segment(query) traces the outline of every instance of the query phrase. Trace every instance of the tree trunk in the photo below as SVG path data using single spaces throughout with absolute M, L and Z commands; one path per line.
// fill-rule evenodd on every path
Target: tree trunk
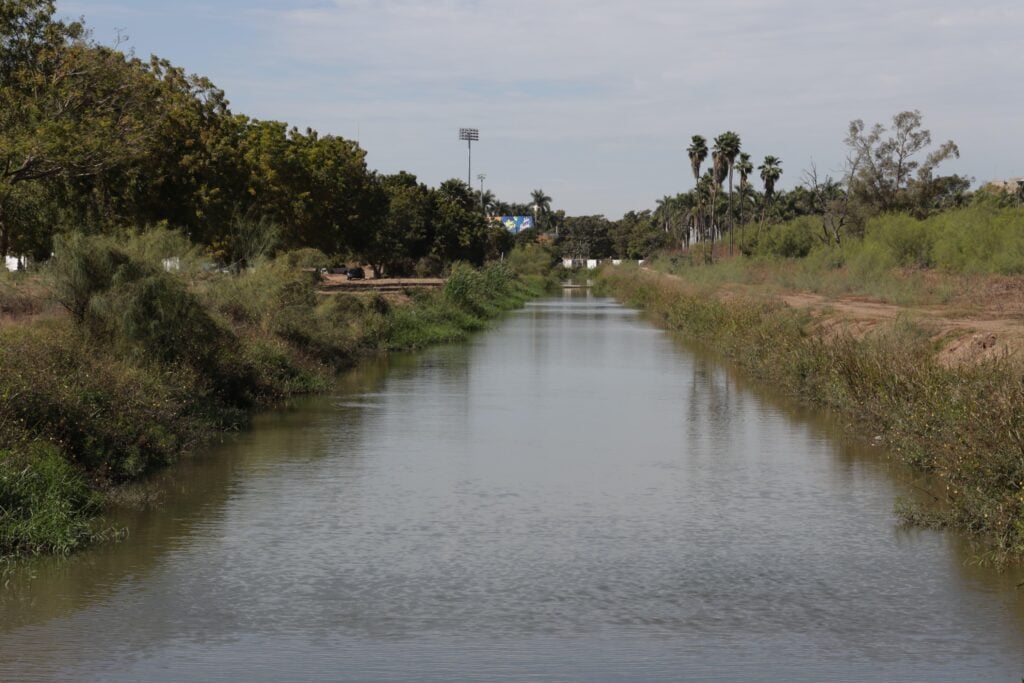
M 2 203 L 0 203 L 0 260 L 4 259 L 8 254 L 10 246 L 10 238 L 4 210 Z
M 714 246 L 716 239 L 716 232 L 719 232 L 716 221 L 717 197 L 718 189 L 713 187 L 711 197 L 711 207 L 709 231 L 711 236 L 711 244 L 710 257 L 706 260 L 710 263 L 714 263 Z
M 729 252 L 730 258 L 733 254 L 734 244 L 734 226 L 735 220 L 733 208 L 733 172 L 732 165 L 730 162 L 729 171 L 729 197 L 728 201 L 729 213 Z
M 756 239 L 759 241 L 760 234 L 763 227 L 765 223 L 769 206 L 769 200 L 766 196 L 762 212 L 762 216 L 758 228 L 757 235 Z

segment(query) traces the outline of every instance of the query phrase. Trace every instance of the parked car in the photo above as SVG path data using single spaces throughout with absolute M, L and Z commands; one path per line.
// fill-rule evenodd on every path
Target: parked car
M 365 279 L 365 274 L 363 268 L 359 267 L 352 267 L 347 270 L 347 279 L 350 280 Z
M 330 268 L 329 273 L 335 275 L 346 275 L 348 272 L 348 268 L 344 266 L 337 266 Z

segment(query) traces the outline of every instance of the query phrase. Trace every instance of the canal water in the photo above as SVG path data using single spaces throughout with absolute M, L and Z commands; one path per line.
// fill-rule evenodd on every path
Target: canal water
M 254 428 L 173 469 L 153 489 L 161 505 L 112 519 L 131 528 L 129 539 L 66 559 L 27 565 L 0 590 L 0 680 L 6 681 L 962 681 L 1021 681 L 1024 663 L 1024 575 L 978 568 L 956 534 L 899 528 L 892 511 L 895 500 L 916 495 L 912 478 L 880 453 L 845 441 L 837 426 L 745 383 L 713 360 L 684 348 L 633 312 L 610 300 L 567 291 L 566 296 L 532 303 L 469 342 L 365 364 L 342 380 L 334 392 L 257 419 Z

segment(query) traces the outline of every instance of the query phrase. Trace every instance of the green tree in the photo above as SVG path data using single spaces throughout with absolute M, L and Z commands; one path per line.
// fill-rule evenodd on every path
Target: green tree
M 687 192 L 671 196 L 666 196 L 657 201 L 657 207 L 652 217 L 661 228 L 666 237 L 666 245 L 673 244 L 684 250 L 689 248 L 691 239 L 696 228 L 697 212 L 697 192 Z
M 154 57 L 143 67 L 153 81 L 154 97 L 145 114 L 151 140 L 145 151 L 132 161 L 94 175 L 60 180 L 60 203 L 68 214 L 59 228 L 89 226 L 96 231 L 127 226 L 140 227 L 165 221 L 180 228 L 194 240 L 205 243 L 225 238 L 230 224 L 236 215 L 247 212 L 252 202 L 246 191 L 247 175 L 244 171 L 243 142 L 248 119 L 231 115 L 223 92 L 205 78 L 189 75 L 165 60 Z
M 473 192 L 465 182 L 457 179 L 450 179 L 442 183 L 433 194 L 433 234 L 432 255 L 444 263 L 452 263 L 456 261 L 465 261 L 478 265 L 482 264 L 486 257 L 489 241 L 486 221 L 477 208 Z
M 462 208 L 468 210 L 474 208 L 475 202 L 473 195 L 473 190 L 465 182 L 458 179 L 452 178 L 441 183 L 438 187 L 436 191 L 440 199 L 449 203 L 456 204 Z
M 739 192 L 739 206 L 740 204 L 739 219 L 741 225 L 745 223 L 743 210 L 746 198 L 750 190 L 749 176 L 753 173 L 754 169 L 750 155 L 746 153 L 740 153 L 739 157 L 739 161 L 736 165 L 736 169 L 739 173 L 740 177 Z
M 152 82 L 138 61 L 128 58 L 117 50 L 93 44 L 81 22 L 66 23 L 54 20 L 54 3 L 49 0 L 6 0 L 0 7 L 0 119 L 0 256 L 5 255 L 19 238 L 17 226 L 11 224 L 7 215 L 10 202 L 18 185 L 60 177 L 80 177 L 93 175 L 137 157 L 146 148 L 149 134 L 145 113 L 151 105 Z
M 613 222 L 610 228 L 610 236 L 612 244 L 611 256 L 622 258 L 635 259 L 643 258 L 667 246 L 671 236 L 660 227 L 659 221 L 650 210 L 640 212 L 632 211 L 625 214 L 620 220 Z
M 727 167 L 728 177 L 729 198 L 728 202 L 729 210 L 729 228 L 730 252 L 732 252 L 734 244 L 734 230 L 735 216 L 733 208 L 733 174 L 736 158 L 741 152 L 741 140 L 739 135 L 732 131 L 728 131 L 717 137 L 714 143 Z
M 730 146 L 732 142 L 727 132 L 715 138 L 712 150 L 711 225 L 714 239 L 722 234 L 716 217 L 719 192 L 723 183 L 729 174 L 730 167 L 729 158 Z
M 708 155 L 708 149 L 706 139 L 700 135 L 694 135 L 691 139 L 691 143 L 687 150 L 691 168 L 697 188 L 697 204 L 696 209 L 697 213 L 696 228 L 702 241 L 706 241 L 707 237 L 703 230 L 703 222 L 702 199 L 699 187 L 702 174 L 701 168 Z
M 486 216 L 494 215 L 494 207 L 497 200 L 495 194 L 490 190 L 484 190 L 480 195 L 480 200 L 481 210 Z
M 377 276 L 392 276 L 412 273 L 417 262 L 428 255 L 431 244 L 431 230 L 433 218 L 433 202 L 430 190 L 423 184 L 418 182 L 415 175 L 403 171 L 396 174 L 381 177 L 381 185 L 388 198 L 388 207 L 385 219 L 374 233 L 370 242 L 363 252 L 365 260 L 372 265 Z
M 531 205 L 539 228 L 543 227 L 547 227 L 547 219 L 550 213 L 552 198 L 545 193 L 542 189 L 538 189 L 531 192 Z
M 764 202 L 761 220 L 758 231 L 758 235 L 767 217 L 767 213 L 770 205 L 775 194 L 775 184 L 782 175 L 781 160 L 774 156 L 766 155 L 762 164 L 758 167 L 764 188 Z
M 282 228 L 282 245 L 286 248 L 315 248 L 329 254 L 344 252 L 360 252 L 371 244 L 374 232 L 384 220 L 387 209 L 387 197 L 379 182 L 367 168 L 364 151 L 354 142 L 335 136 L 321 136 L 312 128 L 303 132 L 276 121 L 245 120 L 245 129 L 241 140 L 243 189 L 238 198 L 247 212 L 273 220 Z
M 612 224 L 608 219 L 601 215 L 577 216 L 566 218 L 561 245 L 563 258 L 585 259 L 592 258 L 597 259 L 610 257 L 613 249 L 611 234 Z
M 927 199 L 942 192 L 935 190 L 935 170 L 943 161 L 959 157 L 959 149 L 951 139 L 919 159 L 932 142 L 930 131 L 922 127 L 923 118 L 919 110 L 901 112 L 893 116 L 891 129 L 876 123 L 869 130 L 861 119 L 851 121 L 845 143 L 850 150 L 847 172 L 849 183 L 848 190 L 856 200 L 875 212 L 906 210 L 927 211 Z
M 221 236 L 238 214 L 250 208 L 251 204 L 244 161 L 244 139 L 249 119 L 231 114 L 225 93 L 204 77 L 189 75 L 166 60 L 153 57 L 148 68 L 157 81 L 159 110 L 152 118 L 153 142 L 146 156 L 113 180 L 129 191 L 125 219 L 138 226 L 164 221 L 183 229 L 193 240 L 208 244 Z

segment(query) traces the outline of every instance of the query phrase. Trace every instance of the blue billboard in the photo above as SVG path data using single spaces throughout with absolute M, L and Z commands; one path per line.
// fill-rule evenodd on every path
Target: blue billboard
M 533 216 L 502 216 L 500 219 L 502 225 L 510 232 L 514 234 L 518 234 L 523 231 L 534 227 Z

